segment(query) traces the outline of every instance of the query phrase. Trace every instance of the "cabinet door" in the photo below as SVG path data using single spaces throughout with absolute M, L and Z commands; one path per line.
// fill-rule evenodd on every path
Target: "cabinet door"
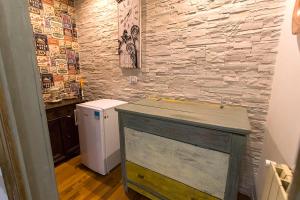
M 60 123 L 60 119 L 53 119 L 55 120 L 50 120 L 48 121 L 48 125 L 50 137 L 52 152 L 53 156 L 54 164 L 56 164 L 59 162 L 60 162 L 65 159 L 64 152 L 64 150 L 62 140 L 61 130 Z
M 71 156 L 75 154 L 79 153 L 79 139 L 77 126 L 75 124 L 74 119 L 74 115 L 73 113 L 70 115 L 68 115 L 61 118 L 61 127 L 63 143 L 64 149 L 66 156 Z

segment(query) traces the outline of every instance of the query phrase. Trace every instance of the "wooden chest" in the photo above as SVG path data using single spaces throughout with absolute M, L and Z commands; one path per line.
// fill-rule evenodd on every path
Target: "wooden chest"
M 249 123 L 246 109 L 241 107 L 233 106 L 225 106 L 222 108 L 217 104 L 174 101 L 162 100 L 144 100 L 120 106 L 115 109 L 119 112 L 119 120 L 121 144 L 122 172 L 125 189 L 128 187 L 152 199 L 164 199 L 177 200 L 187 199 L 191 200 L 212 199 L 219 199 L 232 200 L 236 199 L 238 188 L 238 182 L 240 163 L 246 144 L 247 135 L 250 131 Z

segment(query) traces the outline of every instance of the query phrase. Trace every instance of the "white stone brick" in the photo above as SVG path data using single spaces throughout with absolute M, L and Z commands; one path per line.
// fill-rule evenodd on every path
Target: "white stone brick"
M 234 44 L 234 48 L 239 49 L 247 48 L 251 48 L 252 47 L 252 43 L 250 42 L 245 41 L 243 42 L 235 42 Z
M 263 22 L 247 22 L 249 23 L 245 23 L 241 24 L 239 28 L 241 28 L 239 29 L 243 31 L 248 30 L 254 30 L 263 28 Z

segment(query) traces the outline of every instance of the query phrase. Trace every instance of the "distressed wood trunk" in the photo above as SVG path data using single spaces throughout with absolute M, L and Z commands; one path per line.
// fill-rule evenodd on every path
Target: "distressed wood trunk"
M 206 103 L 193 103 L 159 100 L 143 100 L 135 103 L 123 105 L 115 109 L 119 112 L 120 137 L 121 141 L 122 167 L 123 180 L 125 188 L 129 187 L 134 190 L 152 199 L 189 199 L 193 200 L 202 199 L 220 199 L 231 200 L 236 199 L 237 194 L 240 158 L 245 148 L 246 141 L 246 137 L 250 130 L 246 109 L 239 107 L 232 107 L 226 106 L 222 109 L 219 105 Z

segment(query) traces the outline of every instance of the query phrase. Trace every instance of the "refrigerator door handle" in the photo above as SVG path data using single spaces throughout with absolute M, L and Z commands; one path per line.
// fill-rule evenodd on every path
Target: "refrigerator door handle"
M 74 121 L 76 126 L 78 126 L 77 115 L 77 110 L 75 108 L 74 113 Z

